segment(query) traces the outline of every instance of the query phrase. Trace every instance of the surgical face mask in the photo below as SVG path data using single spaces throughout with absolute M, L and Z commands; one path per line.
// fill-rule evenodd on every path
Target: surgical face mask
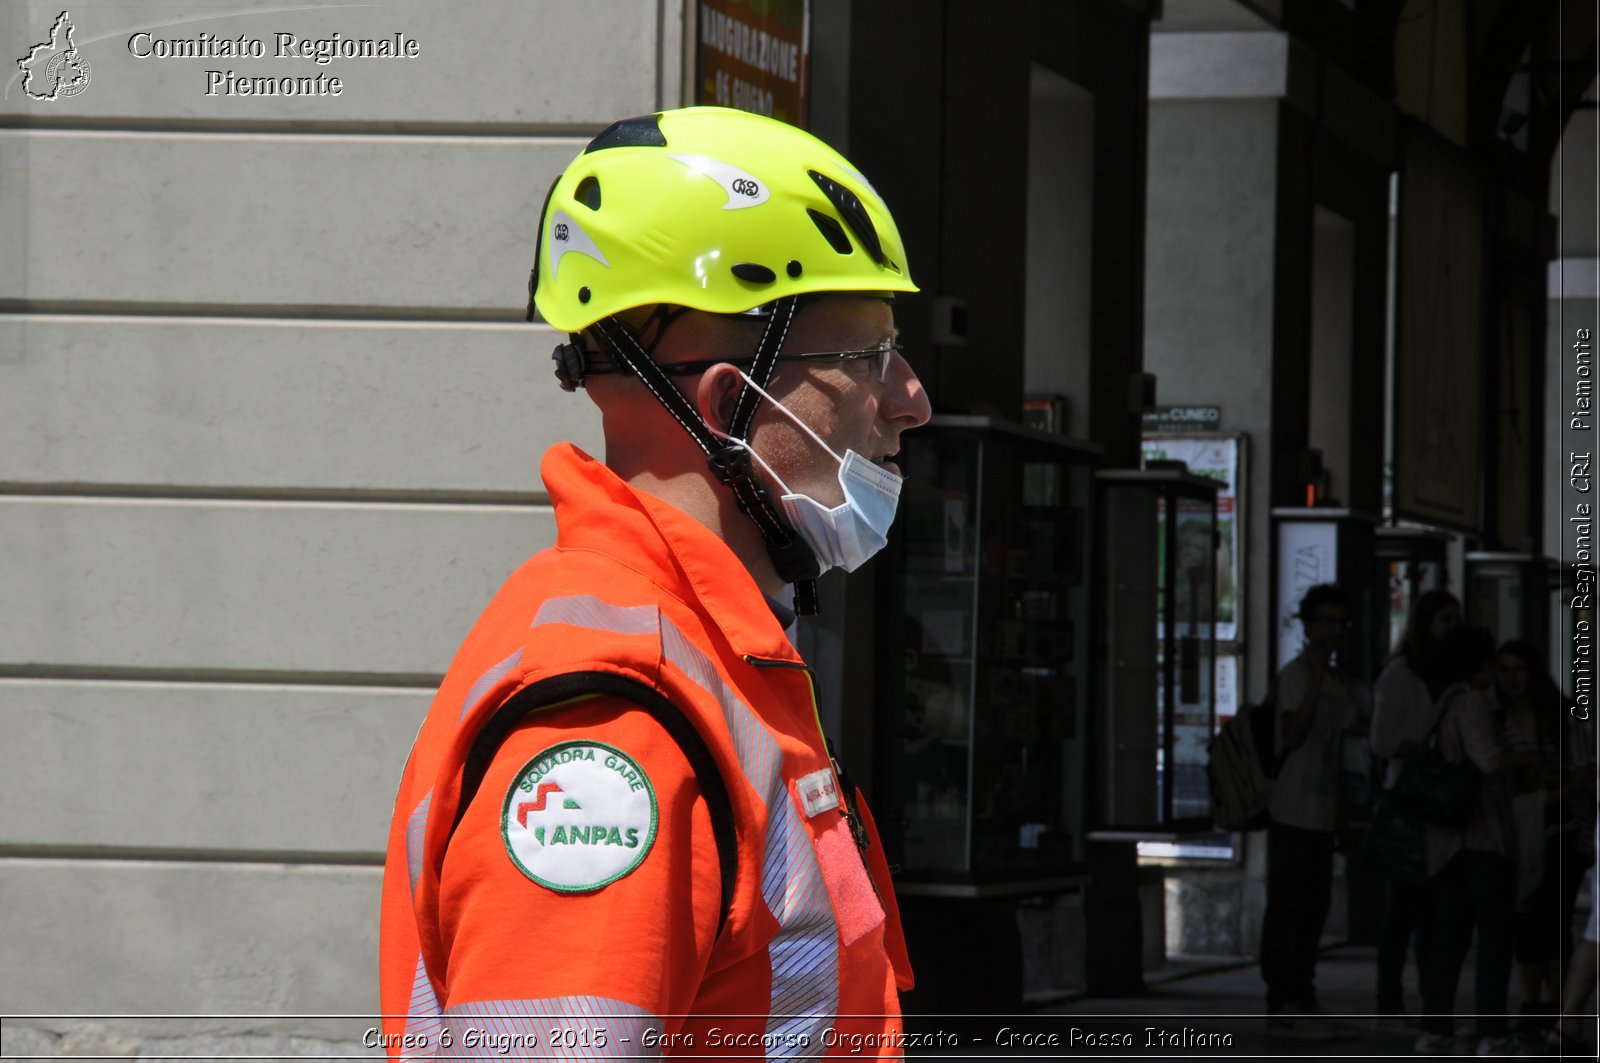
M 842 458 L 805 423 L 741 372 L 747 382 L 839 462 L 838 478 L 845 501 L 832 509 L 809 496 L 794 492 L 745 440 L 734 440 L 720 432 L 716 434 L 742 446 L 784 491 L 780 501 L 794 529 L 817 556 L 823 572 L 837 566 L 850 573 L 883 548 L 887 541 L 887 532 L 895 516 L 902 478 L 848 448 Z

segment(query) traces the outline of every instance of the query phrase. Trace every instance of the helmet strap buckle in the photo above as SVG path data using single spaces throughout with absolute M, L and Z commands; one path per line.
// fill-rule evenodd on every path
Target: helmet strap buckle
M 707 454 L 707 462 L 722 484 L 732 486 L 735 482 L 749 478 L 750 473 L 750 454 L 744 446 L 730 443 Z
M 572 392 L 583 386 L 586 374 L 586 367 L 583 352 L 579 344 L 574 341 L 556 345 L 552 353 L 552 359 L 555 363 L 555 374 L 563 391 Z

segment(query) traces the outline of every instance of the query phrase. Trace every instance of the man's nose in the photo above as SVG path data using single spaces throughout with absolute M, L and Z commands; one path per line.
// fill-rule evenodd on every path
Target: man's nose
M 919 378 L 903 355 L 896 353 L 891 361 L 882 407 L 884 417 L 902 430 L 919 427 L 927 422 L 931 415 L 931 403 Z

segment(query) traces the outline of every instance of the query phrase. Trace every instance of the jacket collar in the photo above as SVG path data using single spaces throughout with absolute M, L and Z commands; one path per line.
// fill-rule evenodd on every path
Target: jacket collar
M 597 552 L 641 573 L 696 610 L 708 626 L 718 628 L 737 654 L 803 664 L 762 592 L 736 554 L 705 525 L 663 501 L 631 486 L 608 467 L 565 441 L 552 446 L 543 457 L 540 471 L 553 504 L 558 526 L 557 548 Z

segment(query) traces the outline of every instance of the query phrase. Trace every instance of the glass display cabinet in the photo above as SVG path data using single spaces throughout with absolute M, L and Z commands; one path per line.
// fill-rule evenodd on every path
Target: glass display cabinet
M 1546 651 L 1551 648 L 1550 600 L 1559 590 L 1559 567 L 1555 561 L 1540 554 L 1477 551 L 1466 553 L 1464 560 L 1466 592 L 1465 609 L 1467 622 L 1487 627 L 1501 641 L 1520 638 L 1529 640 Z
M 1448 553 L 1451 536 L 1444 532 L 1420 527 L 1395 525 L 1376 528 L 1375 551 L 1380 574 L 1388 593 L 1385 652 L 1392 652 L 1402 639 L 1416 600 L 1428 591 L 1447 587 L 1448 581 Z
M 1095 840 L 1170 838 L 1209 830 L 1209 790 L 1206 778 L 1207 749 L 1215 714 L 1215 584 L 1217 551 L 1216 481 L 1189 474 L 1178 462 L 1172 467 L 1102 471 L 1096 474 L 1099 548 L 1102 611 L 1095 629 L 1102 681 L 1097 733 L 1092 738 Z
M 940 415 L 906 439 L 901 455 L 906 481 L 878 611 L 888 624 L 885 644 L 900 663 L 882 667 L 875 762 L 882 831 L 891 861 L 903 867 L 896 888 L 916 893 L 918 884 L 943 884 L 942 896 L 985 896 L 984 885 L 1046 880 L 1065 871 L 1072 858 L 1073 815 L 1082 805 L 1075 739 L 1085 676 L 1086 530 L 1090 467 L 1100 452 L 1090 445 L 985 417 Z

